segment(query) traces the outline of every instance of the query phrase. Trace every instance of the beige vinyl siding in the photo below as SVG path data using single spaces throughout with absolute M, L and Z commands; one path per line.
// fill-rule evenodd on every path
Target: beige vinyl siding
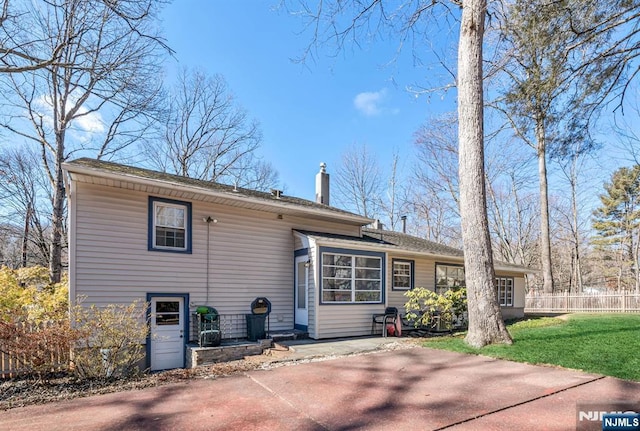
M 320 260 L 317 255 L 318 249 L 315 245 L 312 247 L 314 254 L 314 268 L 318 269 L 315 272 L 313 289 L 314 299 L 314 311 L 315 325 L 313 331 L 309 329 L 309 337 L 317 339 L 370 335 L 372 318 L 373 314 L 383 313 L 385 307 L 384 303 L 380 304 L 320 304 L 319 291 L 321 272 L 321 268 L 318 268 Z
M 341 337 L 370 335 L 371 329 L 372 315 L 378 313 L 382 313 L 385 307 L 384 304 L 324 304 L 318 306 L 318 329 L 313 338 L 319 339 Z
M 525 305 L 525 298 L 526 294 L 525 289 L 525 279 L 522 277 L 514 277 L 514 302 L 513 306 L 516 308 L 520 308 L 524 309 Z
M 414 287 L 424 287 L 430 290 L 435 290 L 435 271 L 436 263 L 456 265 L 461 265 L 462 261 L 448 261 L 440 259 L 435 259 L 406 255 L 390 255 L 387 261 L 387 305 L 397 307 L 400 312 L 404 314 L 404 305 L 407 301 L 403 291 L 396 291 L 392 290 L 392 261 L 394 258 L 399 259 L 415 260 L 414 267 L 415 276 L 414 283 Z M 505 318 L 519 317 L 523 315 L 525 296 L 525 282 L 524 277 L 520 274 L 501 271 L 496 271 L 496 276 L 511 277 L 514 279 L 514 303 L 513 307 L 503 307 L 503 313 Z
M 294 239 L 292 229 L 318 230 L 353 235 L 356 228 L 348 225 L 285 215 L 281 220 L 276 214 L 196 201 L 192 201 L 192 254 L 152 251 L 148 251 L 148 193 L 76 182 L 72 200 L 75 264 L 72 269 L 75 295 L 88 297 L 84 302 L 103 306 L 110 303 L 127 303 L 137 299 L 146 300 L 146 293 L 189 293 L 190 309 L 206 303 L 207 257 L 207 223 L 202 220 L 209 215 L 218 222 L 211 223 L 209 276 L 210 284 L 208 305 L 215 307 L 222 314 L 242 314 L 250 312 L 250 302 L 259 296 L 267 297 L 272 302 L 271 329 L 293 329 Z M 168 198 L 158 190 L 151 196 Z
M 405 291 L 396 291 L 392 290 L 392 259 L 399 259 L 414 260 L 414 287 L 423 287 L 433 291 L 435 288 L 435 271 L 436 259 L 418 256 L 402 255 L 393 255 L 388 257 L 387 286 L 387 293 L 388 297 L 387 302 L 388 306 L 397 307 L 400 313 L 404 313 L 404 305 L 408 299 L 404 295 Z

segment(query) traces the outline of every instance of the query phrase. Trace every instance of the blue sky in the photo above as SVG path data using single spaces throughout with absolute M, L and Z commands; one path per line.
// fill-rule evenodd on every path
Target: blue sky
M 291 60 L 301 56 L 311 39 L 311 33 L 305 32 L 303 19 L 276 8 L 278 1 L 218 0 L 181 0 L 170 3 L 162 13 L 164 33 L 168 43 L 176 52 L 175 57 L 166 62 L 168 85 L 172 76 L 179 67 L 199 68 L 212 75 L 217 73 L 223 75 L 240 104 L 261 124 L 263 142 L 259 155 L 276 167 L 286 194 L 314 200 L 314 178 L 321 162 L 327 162 L 329 173 L 335 173 L 340 163 L 340 155 L 353 144 L 365 144 L 371 149 L 384 169 L 389 169 L 392 154 L 397 150 L 403 159 L 405 172 L 413 165 L 413 136 L 416 130 L 430 118 L 455 109 L 455 91 L 416 96 L 407 87 L 449 84 L 450 79 L 431 51 L 437 51 L 455 71 L 455 46 L 458 28 L 446 19 L 430 21 L 430 44 L 421 41 L 420 64 L 415 63 L 412 50 L 405 47 L 397 57 L 398 40 L 366 42 L 360 47 L 351 46 L 335 55 L 331 48 L 319 48 L 316 58 L 303 65 Z M 597 205 L 602 186 L 616 168 L 633 164 L 627 150 L 619 150 L 616 137 L 604 129 L 601 137 L 605 150 L 590 157 L 583 173 L 586 179 L 582 186 L 590 201 L 588 206 Z M 549 166 L 550 193 L 565 194 L 566 183 L 558 179 L 558 167 Z M 634 124 L 638 113 L 632 111 L 627 124 Z M 529 187 L 537 189 L 537 177 L 532 175 Z
M 264 140 L 259 154 L 277 169 L 287 194 L 310 199 L 314 198 L 314 177 L 320 162 L 327 162 L 329 174 L 336 171 L 342 154 L 351 144 L 366 144 L 378 157 L 383 166 L 395 150 L 408 157 L 413 149 L 413 134 L 430 115 L 455 109 L 454 94 L 416 97 L 407 87 L 422 83 L 435 73 L 433 68 L 415 66 L 411 52 L 404 50 L 396 61 L 388 64 L 395 56 L 397 41 L 383 41 L 347 49 L 336 56 L 328 49 L 320 50 L 316 59 L 303 65 L 291 60 L 301 55 L 311 39 L 309 33 L 302 33 L 304 26 L 302 20 L 283 11 L 273 9 L 275 2 L 221 1 L 173 1 L 162 14 L 164 33 L 170 46 L 176 51 L 175 59 L 167 62 L 168 78 L 178 67 L 200 68 L 212 75 L 218 73 L 224 76 L 238 101 L 261 125 Z M 423 62 L 429 65 L 430 59 L 422 57 Z

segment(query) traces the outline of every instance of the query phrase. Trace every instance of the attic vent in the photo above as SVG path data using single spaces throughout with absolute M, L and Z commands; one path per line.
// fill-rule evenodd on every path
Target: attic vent
M 279 199 L 280 198 L 282 194 L 282 190 L 274 189 L 272 189 L 270 190 L 272 195 Z

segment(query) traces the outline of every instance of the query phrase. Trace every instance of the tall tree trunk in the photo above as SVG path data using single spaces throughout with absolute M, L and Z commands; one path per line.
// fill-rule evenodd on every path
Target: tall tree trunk
M 633 272 L 635 285 L 635 289 L 636 293 L 640 293 L 640 270 L 639 266 L 640 252 L 640 239 L 636 230 L 632 235 L 632 239 L 635 235 L 635 243 L 633 251 L 634 251 L 632 258 L 633 258 Z
M 22 259 L 21 265 L 24 269 L 27 267 L 28 243 L 29 237 L 29 233 L 31 210 L 31 203 L 28 202 L 25 216 L 25 220 L 23 233 L 22 244 Z
M 548 293 L 553 293 L 553 278 L 551 258 L 551 250 L 550 231 L 549 214 L 548 191 L 546 161 L 546 140 L 544 123 L 542 119 L 538 119 L 536 126 L 537 149 L 540 201 L 540 212 L 541 234 L 540 242 L 541 254 L 540 252 L 542 270 L 543 284 L 543 292 Z
M 66 195 L 63 178 L 62 164 L 64 160 L 64 144 L 58 143 L 58 150 L 55 155 L 54 169 L 53 176 L 54 180 L 53 185 L 53 191 L 52 228 L 50 251 L 49 268 L 50 278 L 52 283 L 56 283 L 60 282 L 63 268 L 62 261 L 63 237 L 63 226 L 65 222 L 64 211 L 64 207 Z M 65 139 L 58 135 L 57 139 Z
M 485 17 L 487 4 L 486 0 L 465 0 L 463 4 L 458 56 L 458 104 L 459 126 L 459 173 L 460 207 L 469 316 L 469 330 L 465 341 L 472 346 L 479 347 L 493 343 L 513 343 L 504 325 L 494 286 L 495 280 L 487 213 L 484 162 L 482 50 Z
M 577 203 L 577 169 L 574 162 L 573 172 L 571 181 L 572 199 L 573 236 L 574 245 L 575 273 L 574 279 L 576 288 L 575 289 L 576 292 L 583 292 L 582 275 L 580 248 L 580 236 L 578 224 L 579 222 L 579 217 Z

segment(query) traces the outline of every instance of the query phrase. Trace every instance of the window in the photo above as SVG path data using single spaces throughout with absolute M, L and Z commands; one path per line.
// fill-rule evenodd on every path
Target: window
M 322 252 L 322 303 L 381 303 L 383 287 L 383 253 L 364 253 L 345 251 L 340 250 L 335 252 Z
M 436 293 L 441 294 L 450 289 L 455 290 L 465 287 L 465 280 L 464 267 L 457 265 L 452 265 L 436 264 Z
M 393 270 L 393 279 L 392 290 L 409 290 L 413 288 L 414 280 L 414 261 L 408 260 L 394 259 L 392 264 Z
M 149 197 L 149 250 L 160 251 L 191 253 L 191 203 Z
M 436 264 L 436 292 L 440 294 L 444 293 L 447 289 L 455 289 L 465 287 L 464 270 L 463 266 L 456 266 Z M 513 306 L 514 282 L 513 278 L 501 277 L 496 277 L 495 284 L 499 306 Z
M 156 301 L 155 318 L 155 322 L 157 326 L 173 326 L 179 324 L 179 318 L 180 312 L 179 307 L 180 303 L 177 301 Z
M 496 280 L 496 285 L 497 291 L 498 301 L 501 306 L 513 306 L 513 300 L 514 282 L 512 278 L 497 277 Z

